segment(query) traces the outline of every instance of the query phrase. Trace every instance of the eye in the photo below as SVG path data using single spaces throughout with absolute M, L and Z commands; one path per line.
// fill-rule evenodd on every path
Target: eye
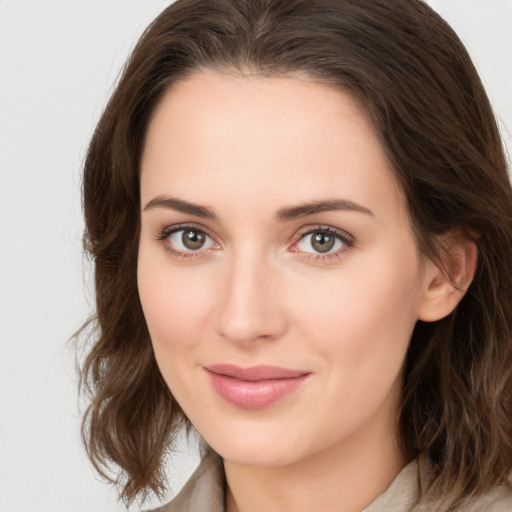
M 169 251 L 175 255 L 190 256 L 194 253 L 199 253 L 202 251 L 216 248 L 217 244 L 201 229 L 191 226 L 176 228 L 169 228 L 163 231 L 159 237 Z
M 330 227 L 325 228 L 321 227 L 307 232 L 302 235 L 299 240 L 291 250 L 321 256 L 335 255 L 349 248 L 353 245 L 353 240 L 349 235 Z

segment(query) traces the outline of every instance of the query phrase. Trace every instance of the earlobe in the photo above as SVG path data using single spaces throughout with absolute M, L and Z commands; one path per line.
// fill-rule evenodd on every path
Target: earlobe
M 477 265 L 477 247 L 475 242 L 459 230 L 443 237 L 439 244 L 439 260 L 435 262 L 427 259 L 424 277 L 424 288 L 420 300 L 418 312 L 418 319 L 427 322 L 437 321 L 449 315 L 456 307 L 465 294 L 474 278 Z

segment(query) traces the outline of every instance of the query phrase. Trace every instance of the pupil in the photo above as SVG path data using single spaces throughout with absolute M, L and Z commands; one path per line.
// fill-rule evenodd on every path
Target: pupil
M 324 253 L 329 251 L 333 248 L 335 241 L 334 237 L 324 233 L 319 232 L 313 235 L 312 240 L 312 245 L 315 250 L 319 252 Z
M 204 234 L 196 231 L 186 231 L 183 233 L 182 240 L 184 246 L 191 250 L 197 250 L 201 248 L 204 244 L 205 238 Z

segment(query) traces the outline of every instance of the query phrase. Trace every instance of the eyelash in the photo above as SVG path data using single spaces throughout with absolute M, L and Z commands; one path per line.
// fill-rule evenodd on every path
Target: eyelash
M 169 237 L 175 233 L 186 230 L 193 231 L 204 234 L 205 235 L 212 240 L 213 239 L 204 228 L 193 224 L 184 224 L 180 225 L 176 225 L 164 228 L 156 238 L 161 241 L 164 247 L 173 256 L 185 260 L 189 260 L 197 258 L 210 256 L 209 255 L 207 250 L 187 251 L 174 250 L 168 241 Z
M 292 252 L 300 253 L 300 257 L 311 262 L 320 263 L 329 262 L 340 258 L 354 246 L 355 242 L 354 238 L 347 233 L 331 226 L 318 225 L 313 228 L 307 228 L 298 234 L 298 239 L 294 242 L 292 247 L 295 246 L 309 235 L 320 233 L 326 235 L 332 236 L 343 244 L 341 248 L 334 252 L 324 253 L 326 254 L 293 250 Z
M 312 228 L 305 228 L 304 231 L 298 233 L 296 240 L 292 244 L 290 251 L 300 254 L 300 258 L 317 263 L 328 262 L 339 258 L 353 247 L 355 243 L 354 238 L 347 233 L 331 226 L 319 225 Z M 211 256 L 208 249 L 184 251 L 173 249 L 168 240 L 171 235 L 181 231 L 188 230 L 202 233 L 212 240 L 213 239 L 204 228 L 193 224 L 181 224 L 167 227 L 160 232 L 156 238 L 163 244 L 164 248 L 168 251 L 175 257 L 186 260 Z M 293 248 L 308 236 L 319 233 L 334 237 L 344 245 L 336 251 L 323 254 L 319 253 L 294 250 Z

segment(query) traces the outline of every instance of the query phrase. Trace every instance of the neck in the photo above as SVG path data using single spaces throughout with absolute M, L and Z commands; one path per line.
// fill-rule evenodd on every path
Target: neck
M 407 462 L 400 453 L 396 441 L 396 427 L 389 425 L 378 433 L 379 425 L 370 424 L 365 427 L 366 432 L 362 431 L 323 451 L 303 458 L 290 464 L 271 467 L 257 467 L 244 465 L 224 460 L 228 488 L 226 503 L 226 512 L 281 512 L 286 509 L 301 512 L 320 510 L 327 512 L 360 512 L 388 487 Z

